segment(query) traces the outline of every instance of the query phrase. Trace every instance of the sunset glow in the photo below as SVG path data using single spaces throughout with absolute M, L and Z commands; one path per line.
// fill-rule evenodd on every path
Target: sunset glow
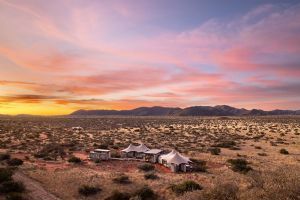
M 184 107 L 198 105 L 216 105 L 225 104 L 241 108 L 278 109 L 300 110 L 300 1 L 248 1 L 228 0 L 225 7 L 220 1 L 188 0 L 119 0 L 99 1 L 77 0 L 54 0 L 50 1 L 36 0 L 0 0 L 0 114 L 35 114 L 46 115 L 67 114 L 78 109 L 129 109 L 142 106 L 155 106 Z

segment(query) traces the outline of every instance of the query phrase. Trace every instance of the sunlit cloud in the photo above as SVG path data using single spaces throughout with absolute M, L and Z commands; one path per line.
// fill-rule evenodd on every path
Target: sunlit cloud
M 208 105 L 227 104 L 239 107 L 269 109 L 277 108 L 288 109 L 299 109 L 300 67 L 300 4 L 291 3 L 277 4 L 256 4 L 243 13 L 237 11 L 229 17 L 223 17 L 221 12 L 204 17 L 197 13 L 184 13 L 184 16 L 190 16 L 190 21 L 181 21 L 182 14 L 175 5 L 167 6 L 166 2 L 130 1 L 70 1 L 66 0 L 48 2 L 12 0 L 0 0 L 0 88 L 0 113 L 66 114 L 78 109 L 126 109 L 141 106 L 166 106 L 183 107 L 197 105 Z

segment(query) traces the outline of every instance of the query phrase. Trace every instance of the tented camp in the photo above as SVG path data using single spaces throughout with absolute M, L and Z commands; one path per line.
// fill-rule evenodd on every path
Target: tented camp
M 159 149 L 152 149 L 146 152 L 145 153 L 145 160 L 149 162 L 156 163 L 158 162 L 158 157 L 162 154 L 163 150 Z
M 145 152 L 149 151 L 150 149 L 143 144 L 141 144 L 138 146 L 137 146 L 130 144 L 126 149 L 122 150 L 122 157 L 132 158 L 136 158 L 143 159 L 145 155 Z
M 110 150 L 104 149 L 95 149 L 94 151 L 90 151 L 90 156 L 89 154 L 90 159 L 95 161 L 100 160 L 109 160 L 111 157 Z
M 159 156 L 158 161 L 159 159 L 159 163 L 160 163 L 167 167 L 171 169 L 172 172 L 176 172 L 181 171 L 186 172 L 190 167 L 189 163 L 191 163 L 191 160 L 190 162 L 189 158 L 183 156 L 178 152 L 174 150 L 173 149 L 170 153 Z

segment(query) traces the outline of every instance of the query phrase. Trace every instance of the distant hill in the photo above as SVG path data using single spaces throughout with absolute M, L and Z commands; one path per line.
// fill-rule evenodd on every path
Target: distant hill
M 265 111 L 257 109 L 248 110 L 243 108 L 242 109 L 236 108 L 226 105 L 218 105 L 213 107 L 211 106 L 197 106 L 189 107 L 182 109 L 180 108 L 162 107 L 157 106 L 153 107 L 141 107 L 130 110 L 79 110 L 72 113 L 69 115 L 76 116 L 90 116 L 92 115 L 97 116 L 106 115 L 117 115 L 140 116 L 244 116 L 242 115 L 250 116 L 254 116 L 277 115 L 300 115 L 300 110 L 295 111 L 287 110 L 281 110 Z

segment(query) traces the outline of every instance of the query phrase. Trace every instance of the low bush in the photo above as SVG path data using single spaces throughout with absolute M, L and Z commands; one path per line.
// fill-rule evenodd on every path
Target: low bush
M 136 196 L 138 200 L 153 200 L 157 199 L 157 196 L 152 189 L 147 186 L 146 186 L 142 187 L 143 188 L 137 190 L 134 194 L 135 198 Z
M 75 163 L 81 163 L 82 162 L 80 158 L 74 156 L 70 158 L 69 157 L 68 162 Z
M 19 166 L 23 164 L 23 160 L 16 158 L 12 158 L 14 159 L 7 160 L 7 164 L 11 166 Z
M 146 173 L 144 176 L 144 177 L 147 181 L 149 179 L 154 180 L 159 178 L 156 174 L 149 172 L 151 173 Z
M 127 184 L 131 183 L 131 182 L 128 176 L 126 175 L 120 175 L 120 176 L 113 178 L 113 182 L 115 183 L 122 184 Z
M 192 163 L 192 168 L 193 166 L 192 170 L 195 172 L 206 172 L 207 170 L 206 161 L 202 160 L 195 159 L 191 159 Z
M 25 199 L 21 193 L 10 193 L 6 196 L 6 200 L 25 200 Z
M 0 161 L 7 160 L 11 159 L 10 158 L 10 155 L 6 153 L 1 153 L 0 156 Z
M 116 190 L 112 193 L 113 194 L 104 200 L 129 200 L 131 196 L 130 195 L 130 194 L 122 192 L 120 192 Z
M 155 166 L 151 164 L 147 163 L 143 164 L 142 164 L 138 166 L 139 169 L 143 171 L 147 171 L 145 172 L 150 171 L 151 171 L 155 169 Z
M 280 149 L 279 153 L 280 151 L 280 153 L 286 155 L 290 153 L 285 149 Z
M 3 182 L 0 187 L 0 191 L 3 193 L 10 193 L 15 192 L 20 193 L 25 191 L 25 187 L 23 183 L 22 182 L 10 181 L 5 181 L 7 182 Z
M 246 173 L 251 170 L 253 169 L 249 166 L 248 167 L 248 163 L 245 159 L 239 158 L 237 159 L 229 159 L 228 161 L 231 165 L 232 166 L 232 170 L 238 172 Z
M 0 183 L 8 181 L 10 181 L 12 178 L 13 173 L 12 170 L 5 168 L 0 168 Z
M 171 186 L 171 190 L 178 195 L 181 195 L 185 193 L 186 192 L 188 192 L 196 190 L 202 190 L 203 188 L 202 186 L 197 183 L 193 181 L 186 181 L 180 184 L 174 185 Z
M 94 195 L 102 191 L 101 188 L 94 186 L 82 185 L 84 186 L 81 186 L 78 190 L 79 194 L 80 194 L 84 196 L 89 196 Z

